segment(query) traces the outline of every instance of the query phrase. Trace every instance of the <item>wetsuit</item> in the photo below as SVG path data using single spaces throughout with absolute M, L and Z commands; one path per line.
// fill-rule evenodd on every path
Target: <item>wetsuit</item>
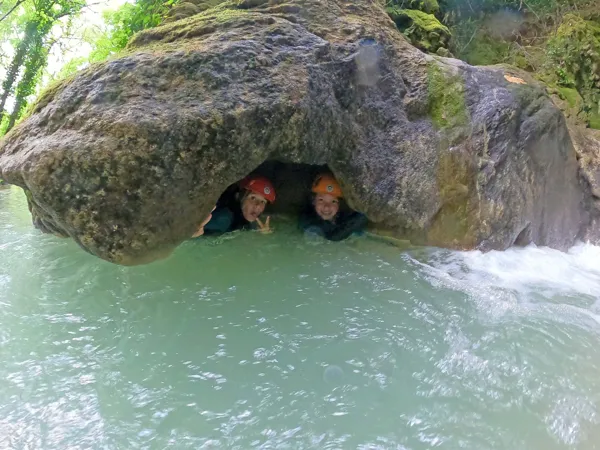
M 366 227 L 368 222 L 367 218 L 363 214 L 354 211 L 346 212 L 339 212 L 332 221 L 327 221 L 321 218 L 315 211 L 312 205 L 300 215 L 299 225 L 302 230 L 322 236 L 327 239 L 333 241 L 340 241 L 345 239 L 355 233 L 361 233 Z
M 244 218 L 241 210 L 241 206 L 238 201 L 233 201 L 227 204 L 218 206 L 213 212 L 211 220 L 204 226 L 204 235 L 218 235 L 237 230 L 244 229 L 256 229 L 257 227 L 256 222 L 249 222 Z

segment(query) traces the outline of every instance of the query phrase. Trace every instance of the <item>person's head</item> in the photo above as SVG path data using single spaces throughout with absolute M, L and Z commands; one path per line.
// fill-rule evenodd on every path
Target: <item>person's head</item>
M 332 221 L 339 211 L 340 204 L 340 200 L 343 196 L 341 189 L 336 179 L 331 174 L 320 174 L 315 180 L 312 187 L 312 191 L 314 195 L 313 204 L 316 212 L 318 216 L 327 221 Z
M 267 178 L 261 177 L 252 177 L 244 179 L 241 183 L 241 187 L 244 189 L 240 202 L 243 218 L 249 222 L 254 222 L 263 212 L 268 202 L 274 203 L 276 197 L 275 190 L 272 184 Z

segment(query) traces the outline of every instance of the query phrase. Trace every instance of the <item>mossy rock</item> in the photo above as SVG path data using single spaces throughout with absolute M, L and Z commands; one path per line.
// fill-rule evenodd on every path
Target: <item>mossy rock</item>
M 170 10 L 169 15 L 164 22 L 166 23 L 182 19 L 193 16 L 203 11 L 198 6 L 193 3 L 189 2 L 183 2 L 177 4 Z
M 387 12 L 394 21 L 397 27 L 410 41 L 414 46 L 424 51 L 431 53 L 436 53 L 439 48 L 447 48 L 451 35 L 449 29 L 444 25 L 432 14 L 428 14 L 418 10 L 404 9 L 400 9 L 396 7 L 387 8 Z
M 459 127 L 467 124 L 469 118 L 465 100 L 465 86 L 463 81 L 459 75 L 450 75 L 445 73 L 435 62 L 430 62 L 428 70 L 428 100 L 429 112 L 434 125 L 438 128 Z
M 432 14 L 437 15 L 440 13 L 440 8 L 439 4 L 437 0 L 410 0 L 408 1 L 403 1 L 399 6 L 406 9 L 414 10 L 418 10 L 428 14 Z
M 262 24 L 272 24 L 276 21 L 271 16 L 243 8 L 243 2 L 236 0 L 226 0 L 221 2 L 216 6 L 191 16 L 173 21 L 160 27 L 144 30 L 134 36 L 127 46 L 130 51 L 140 47 L 152 45 L 154 46 L 179 40 L 185 40 L 191 37 L 197 37 L 209 35 L 219 28 L 223 29 Z
M 573 88 L 562 87 L 558 87 L 557 90 L 561 99 L 565 100 L 568 104 L 570 108 L 581 108 L 583 104 L 583 100 L 577 90 Z
M 217 6 L 226 1 L 227 0 L 187 0 L 191 3 L 192 3 L 197 6 L 200 10 L 200 11 L 204 11 L 212 8 Z

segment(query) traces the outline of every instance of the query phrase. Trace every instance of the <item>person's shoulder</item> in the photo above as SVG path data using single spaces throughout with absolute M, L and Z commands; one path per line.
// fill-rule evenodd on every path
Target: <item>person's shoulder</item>
M 304 228 L 314 225 L 319 222 L 318 217 L 316 213 L 313 208 L 307 206 L 300 212 L 299 217 L 299 227 Z
M 234 219 L 234 215 L 230 208 L 223 206 L 219 206 L 213 211 L 211 220 L 205 225 L 205 232 L 212 233 L 225 233 L 230 229 Z

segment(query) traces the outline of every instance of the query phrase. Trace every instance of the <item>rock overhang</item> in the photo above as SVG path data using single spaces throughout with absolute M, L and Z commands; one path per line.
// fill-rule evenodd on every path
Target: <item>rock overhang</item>
M 229 2 L 212 11 L 138 34 L 122 57 L 89 68 L 43 96 L 32 114 L 0 143 L 0 170 L 5 179 L 26 189 L 35 225 L 44 231 L 73 238 L 89 252 L 115 263 L 136 264 L 162 257 L 190 235 L 224 189 L 269 159 L 310 164 L 327 164 L 339 178 L 352 205 L 367 214 L 375 226 L 421 243 L 456 248 L 507 248 L 529 229 L 530 242 L 561 247 L 571 245 L 588 219 L 586 187 L 580 184 L 575 156 L 562 115 L 535 85 L 507 82 L 505 68 L 475 68 L 455 60 L 427 56 L 409 45 L 376 2 L 311 1 L 275 2 L 257 1 Z M 556 189 L 550 189 L 546 178 L 553 178 Z

